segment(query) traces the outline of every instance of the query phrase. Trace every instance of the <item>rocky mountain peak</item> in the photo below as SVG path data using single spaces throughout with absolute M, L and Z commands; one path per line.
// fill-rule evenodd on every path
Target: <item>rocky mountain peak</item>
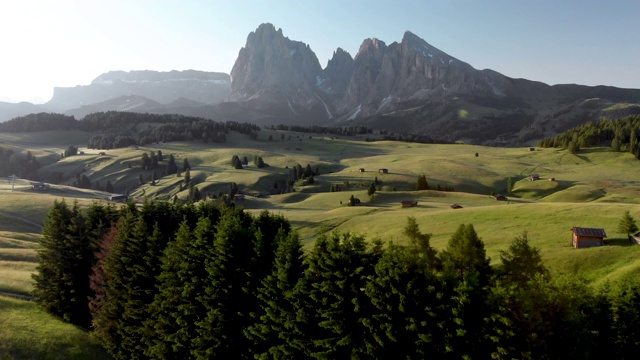
M 319 103 L 316 93 L 316 87 L 323 75 L 322 69 L 316 56 L 308 45 L 299 41 L 293 41 L 284 36 L 281 29 L 276 30 L 272 24 L 267 23 L 259 26 L 256 30 L 248 35 L 245 46 L 240 50 L 239 55 L 231 71 L 231 101 L 248 101 L 254 103 L 256 107 L 263 109 L 278 107 L 277 113 L 286 113 L 297 116 Z
M 360 59 L 364 57 L 372 58 L 379 57 L 383 54 L 386 49 L 386 44 L 382 41 L 378 39 L 374 38 L 369 38 L 364 40 L 359 49 L 359 50 L 354 59 L 356 62 Z
M 321 88 L 327 92 L 341 97 L 344 93 L 349 82 L 353 74 L 354 65 L 354 61 L 350 54 L 341 48 L 337 48 L 334 52 L 332 58 L 328 61 L 327 66 L 324 71 L 326 81 L 322 84 Z

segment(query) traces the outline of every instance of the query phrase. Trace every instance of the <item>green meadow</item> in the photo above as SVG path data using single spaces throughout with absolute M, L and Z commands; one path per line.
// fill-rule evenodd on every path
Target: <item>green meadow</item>
M 261 131 L 257 140 L 233 133 L 228 135 L 226 144 L 194 142 L 162 143 L 144 147 L 108 150 L 105 155 L 85 147 L 89 134 L 74 132 L 70 138 L 58 133 L 0 134 L 1 146 L 24 152 L 31 151 L 43 164 L 38 173 L 46 179 L 58 178 L 63 182 L 46 192 L 33 191 L 26 179 L 17 180 L 14 192 L 6 178 L 0 180 L 0 291 L 27 294 L 31 291 L 30 275 L 35 269 L 35 258 L 44 218 L 54 200 L 78 201 L 80 207 L 104 199 L 109 194 L 103 191 L 79 189 L 70 186 L 76 174 L 84 174 L 103 188 L 109 180 L 117 193 L 127 193 L 138 201 L 148 198 L 186 200 L 189 190 L 180 186 L 185 175 L 158 176 L 155 187 L 150 184 L 152 171 L 139 168 L 143 152 L 161 150 L 166 160 L 171 153 L 180 169 L 186 157 L 191 165 L 190 177 L 202 195 L 213 195 L 228 191 L 233 181 L 247 197 L 234 203 L 255 214 L 265 210 L 284 215 L 298 231 L 306 246 L 311 246 L 316 238 L 333 231 L 361 234 L 370 240 L 405 242 L 401 232 L 409 217 L 415 217 L 422 232 L 432 234 L 431 245 L 442 250 L 459 224 L 473 224 L 494 264 L 515 237 L 527 232 L 532 244 L 540 249 L 545 262 L 555 276 L 582 277 L 595 286 L 618 280 L 635 280 L 640 273 L 640 246 L 630 244 L 616 228 L 626 210 L 636 219 L 640 219 L 640 163 L 629 153 L 614 153 L 605 148 L 585 149 L 575 155 L 564 149 L 497 148 L 459 144 L 441 145 L 381 141 L 367 142 L 363 138 L 269 131 Z M 296 192 L 277 195 L 273 183 L 285 180 L 290 168 L 298 164 L 319 170 L 313 184 L 296 186 Z M 572 226 L 604 228 L 608 235 L 607 246 L 576 250 L 571 245 Z M 0 298 L 0 305 L 18 314 L 24 313 L 56 326 L 63 324 L 36 312 L 30 302 Z M 451 187 L 456 191 L 414 190 L 419 175 L 425 175 L 430 187 Z M 59 159 L 59 155 L 70 144 L 78 145 L 85 154 Z M 243 169 L 233 169 L 230 159 L 235 155 L 249 158 L 249 165 Z M 261 156 L 269 166 L 261 169 L 253 166 L 253 156 Z M 406 208 L 400 206 L 401 200 L 418 200 L 418 206 Z M 371 198 L 366 191 L 372 182 L 376 183 L 377 192 Z M 352 194 L 362 202 L 356 206 L 346 206 Z M 504 194 L 509 201 L 496 201 L 492 194 Z M 515 182 L 511 193 L 506 192 L 509 177 Z M 540 180 L 528 181 L 527 175 L 540 174 Z M 70 341 L 74 335 L 60 335 L 59 341 Z M 340 185 L 342 191 L 330 192 L 331 186 Z M 0 347 L 0 357 L 12 349 Z M 462 209 L 452 209 L 451 204 L 460 204 Z M 138 185 L 141 173 L 146 184 Z

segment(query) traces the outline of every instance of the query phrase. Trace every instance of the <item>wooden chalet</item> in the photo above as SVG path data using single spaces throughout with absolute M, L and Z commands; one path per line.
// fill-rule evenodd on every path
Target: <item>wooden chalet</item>
M 42 182 L 32 182 L 30 183 L 33 189 L 39 191 L 45 191 L 50 189 L 51 187 L 50 185 Z
M 529 180 L 531 181 L 540 180 L 540 175 L 538 174 L 530 174 L 528 177 Z
M 529 147 L 529 149 L 528 147 L 529 151 L 534 151 L 537 149 L 534 147 Z
M 364 171 L 365 173 L 365 168 L 359 168 L 359 172 L 363 173 Z
M 638 232 L 632 235 L 629 235 L 629 240 L 631 243 L 640 244 L 640 232 Z
M 384 174 L 388 174 L 388 169 L 384 168 L 380 168 L 382 169 L 379 169 L 379 173 Z
M 128 201 L 128 197 L 127 195 L 119 194 L 115 194 L 107 197 L 107 200 L 117 202 L 124 202 Z
M 604 238 L 607 237 L 605 230 L 601 228 L 591 228 L 575 227 L 575 225 L 572 229 L 572 245 L 577 249 L 604 245 Z
M 508 201 L 508 198 L 506 196 L 499 194 L 495 194 L 492 196 L 496 199 L 494 200 L 501 201 Z
M 402 200 L 401 203 L 402 208 L 405 208 L 417 206 L 418 202 L 417 200 Z
M 456 204 L 451 205 L 451 208 L 454 209 L 459 209 L 464 208 L 461 205 L 456 203 Z

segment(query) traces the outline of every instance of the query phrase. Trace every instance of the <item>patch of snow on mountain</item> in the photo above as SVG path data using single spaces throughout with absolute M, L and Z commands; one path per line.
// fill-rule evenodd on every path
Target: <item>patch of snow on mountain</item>
M 292 56 L 296 53 L 297 50 L 295 49 L 289 49 L 289 55 Z
M 390 94 L 389 96 L 384 98 L 381 103 L 377 111 L 381 111 L 382 108 L 388 105 L 392 98 L 392 97 Z
M 423 48 L 416 48 L 415 50 L 420 52 L 424 57 L 427 57 L 432 58 L 433 56 L 434 55 L 430 52 L 429 51 L 429 47 L 425 45 L 423 45 Z
M 287 99 L 287 102 L 290 109 L 293 113 L 294 114 L 297 116 L 300 116 L 294 109 L 292 106 L 291 101 L 290 103 L 289 99 Z
M 328 115 L 328 119 L 332 119 L 333 117 L 327 104 L 326 103 L 320 96 L 316 95 L 318 99 L 322 102 Z
M 356 117 L 361 111 L 361 103 L 356 110 L 347 120 L 354 120 Z
M 321 84 L 325 82 L 326 79 L 322 78 L 318 75 L 316 77 L 316 86 L 320 86 Z

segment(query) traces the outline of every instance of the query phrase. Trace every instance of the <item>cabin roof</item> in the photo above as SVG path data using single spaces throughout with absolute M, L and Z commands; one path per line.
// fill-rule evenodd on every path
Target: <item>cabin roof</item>
M 577 236 L 598 237 L 603 237 L 601 238 L 607 237 L 605 230 L 602 228 L 591 228 L 577 227 L 573 227 L 572 229 L 573 233 L 577 235 Z

